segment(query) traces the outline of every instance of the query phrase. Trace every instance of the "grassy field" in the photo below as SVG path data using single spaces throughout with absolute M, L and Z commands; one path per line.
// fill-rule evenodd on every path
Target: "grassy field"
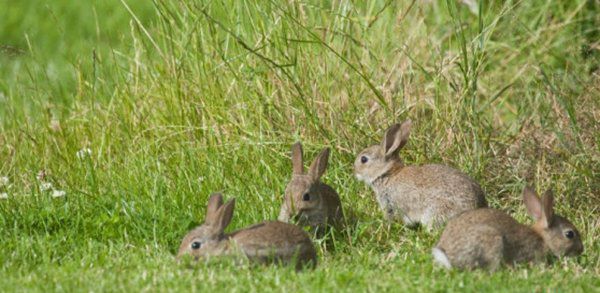
M 459 1 L 156 1 L 104 0 L 84 1 L 0 0 L 0 125 L 0 177 L 6 177 L 0 184 L 0 288 L 4 291 L 236 291 L 245 292 L 290 291 L 445 291 L 600 292 L 600 4 L 593 0 L 557 1 L 489 1 L 475 13 Z M 388 125 L 409 118 L 414 122 L 411 140 L 400 154 L 408 164 L 442 163 L 457 167 L 480 182 L 490 204 L 530 224 L 519 197 L 525 184 L 556 191 L 557 211 L 572 220 L 584 236 L 585 253 L 577 259 L 558 260 L 550 265 L 522 266 L 494 273 L 447 271 L 433 266 L 429 251 L 440 235 L 384 222 L 370 189 L 352 176 L 352 163 L 359 150 L 379 141 Z M 357 223 L 334 238 L 335 250 L 317 241 L 320 262 L 316 270 L 297 273 L 287 267 L 234 267 L 227 263 L 189 266 L 176 263 L 173 256 L 187 230 L 202 221 L 207 197 L 213 190 L 238 199 L 231 230 L 277 216 L 285 185 L 291 174 L 290 145 L 299 140 L 304 143 L 306 155 L 312 158 L 321 147 L 330 146 L 333 153 L 324 179 L 339 191 L 346 214 L 354 214 Z

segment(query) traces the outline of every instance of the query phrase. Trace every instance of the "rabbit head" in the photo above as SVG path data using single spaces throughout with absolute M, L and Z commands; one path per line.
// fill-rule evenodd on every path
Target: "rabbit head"
M 327 214 L 327 208 L 323 193 L 325 188 L 320 179 L 327 167 L 329 155 L 329 149 L 325 147 L 312 163 L 307 173 L 305 173 L 303 165 L 303 155 L 301 143 L 297 142 L 292 147 L 292 155 L 293 175 L 285 190 L 284 202 L 280 213 L 279 220 L 285 222 L 295 221 L 300 225 L 306 225 L 315 226 L 323 224 L 326 220 Z
M 223 198 L 221 194 L 216 193 L 211 195 L 208 201 L 206 216 L 203 224 L 190 231 L 184 238 L 180 246 L 178 254 L 178 258 L 184 255 L 190 255 L 197 259 L 208 256 L 221 254 L 227 249 L 227 243 L 224 231 L 231 221 L 233 214 L 235 200 L 232 199 L 223 205 Z
M 411 120 L 407 120 L 401 124 L 394 124 L 387 129 L 383 138 L 381 144 L 371 146 L 363 150 L 357 157 L 354 163 L 354 171 L 357 178 L 371 185 L 377 179 L 383 176 L 396 167 L 403 167 L 403 162 L 398 156 L 398 151 L 407 143 L 412 124 Z
M 554 197 L 550 189 L 545 193 L 541 200 L 532 188 L 526 187 L 523 192 L 523 198 L 528 214 L 536 221 L 532 227 L 543 239 L 546 245 L 555 256 L 575 256 L 580 255 L 583 251 L 583 246 L 579 231 L 575 227 L 570 221 L 554 213 Z

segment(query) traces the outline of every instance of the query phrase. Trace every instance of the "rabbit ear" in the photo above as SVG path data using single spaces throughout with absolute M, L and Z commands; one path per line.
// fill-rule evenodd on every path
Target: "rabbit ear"
M 222 234 L 227 226 L 229 225 L 232 219 L 235 202 L 235 199 L 231 199 L 226 203 L 221 206 L 218 210 L 214 218 L 214 221 L 210 224 L 215 230 L 218 234 Z
M 324 173 L 326 169 L 328 164 L 328 160 L 330 151 L 329 148 L 324 148 L 321 152 L 315 159 L 312 163 L 309 170 L 309 176 L 315 181 L 321 178 L 321 177 Z
M 523 191 L 523 200 L 527 210 L 528 214 L 536 221 L 540 221 L 543 217 L 542 213 L 542 203 L 540 199 L 539 199 L 535 190 L 527 186 Z
M 388 158 L 392 157 L 398 151 L 407 143 L 410 132 L 412 125 L 412 121 L 409 119 L 401 124 L 395 124 L 389 127 L 386 131 L 384 138 L 382 142 L 382 148 L 384 151 L 385 157 Z
M 205 218 L 205 223 L 209 224 L 213 222 L 217 212 L 220 207 L 222 206 L 223 202 L 223 198 L 221 194 L 219 193 L 212 193 L 208 201 L 207 208 L 207 210 Z
M 301 175 L 304 173 L 303 160 L 303 154 L 302 145 L 300 142 L 296 142 L 296 143 L 292 145 L 291 154 L 293 169 L 293 174 L 297 175 Z
M 542 200 L 543 215 L 542 220 L 547 228 L 551 226 L 554 215 L 554 209 L 553 211 L 554 202 L 554 198 L 553 194 L 551 190 L 547 190 L 543 196 L 541 202 Z

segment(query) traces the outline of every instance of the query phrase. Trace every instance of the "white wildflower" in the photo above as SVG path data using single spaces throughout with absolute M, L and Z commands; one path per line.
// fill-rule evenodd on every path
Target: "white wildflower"
M 53 199 L 54 198 L 62 197 L 66 195 L 66 192 L 61 190 L 53 190 L 52 195 Z
M 476 0 L 461 0 L 462 4 L 466 5 L 473 14 L 478 15 L 479 6 Z
M 42 170 L 39 171 L 37 175 L 37 179 L 40 181 L 45 181 L 45 180 L 47 176 L 47 175 L 46 171 L 42 169 Z
M 8 199 L 8 193 L 4 192 L 0 193 L 0 199 Z
M 56 119 L 52 119 L 50 122 L 50 129 L 56 132 L 61 130 L 61 126 L 60 121 Z
M 0 178 L 0 187 L 7 186 L 10 182 L 9 178 L 5 176 L 1 177 Z
M 197 178 L 198 183 L 201 184 L 202 184 L 202 182 L 206 179 L 202 176 L 201 176 Z
M 80 150 L 76 153 L 77 158 L 81 160 L 85 158 L 86 157 L 91 156 L 92 152 L 93 151 L 89 148 L 84 148 Z
M 53 186 L 51 182 L 42 182 L 40 185 L 40 189 L 42 192 L 50 190 L 54 187 Z

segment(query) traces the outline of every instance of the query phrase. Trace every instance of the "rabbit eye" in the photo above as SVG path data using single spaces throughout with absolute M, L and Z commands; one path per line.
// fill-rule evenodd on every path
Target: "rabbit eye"
M 200 241 L 194 241 L 193 243 L 192 241 L 191 248 L 195 250 L 199 249 L 202 245 Z
M 310 201 L 310 195 L 309 193 L 305 193 L 304 195 L 303 193 L 303 201 Z
M 361 156 L 360 161 L 361 159 L 361 163 L 363 163 L 364 165 L 364 163 L 368 162 L 368 158 L 365 156 Z
M 574 231 L 570 230 L 567 230 L 565 233 L 565 237 L 567 237 L 568 239 L 572 239 L 576 236 L 575 235 Z

